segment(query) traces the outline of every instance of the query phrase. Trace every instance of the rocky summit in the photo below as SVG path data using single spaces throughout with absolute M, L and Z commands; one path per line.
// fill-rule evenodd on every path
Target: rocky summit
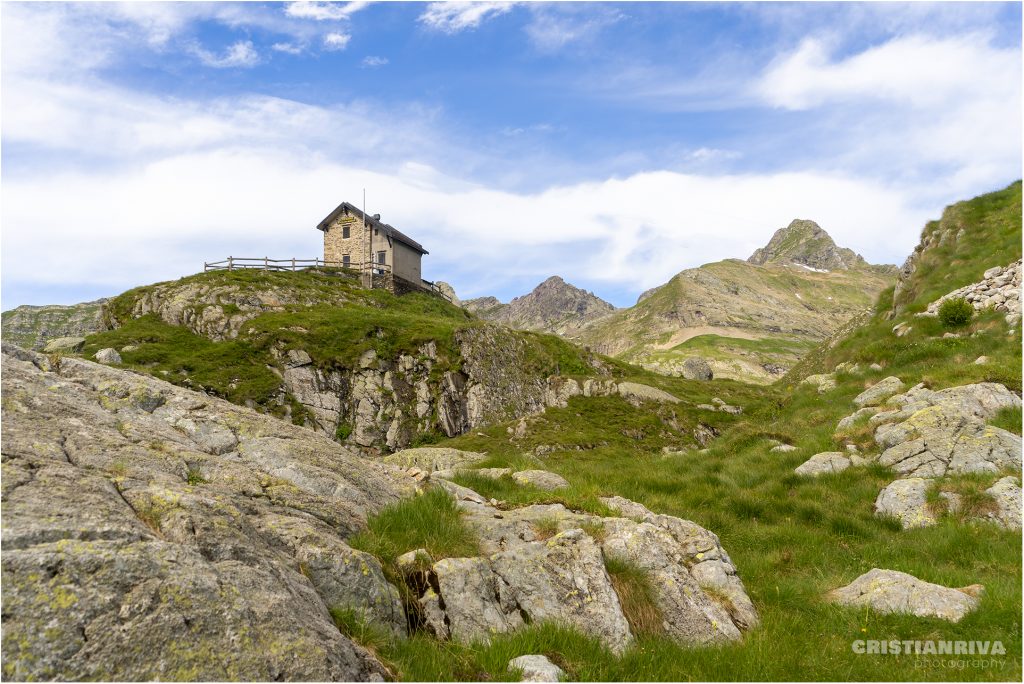
M 531 293 L 512 299 L 507 305 L 492 297 L 483 297 L 462 302 L 463 307 L 484 319 L 504 324 L 514 328 L 547 332 L 563 335 L 570 335 L 593 321 L 601 319 L 615 311 L 615 307 L 592 293 L 573 286 L 558 276 L 553 276 L 539 284 Z
M 958 677 L 963 670 L 922 673 L 915 659 L 871 652 L 871 643 L 957 644 L 975 636 L 994 645 L 979 676 L 1021 679 L 1021 323 L 1017 309 L 1021 250 L 1021 183 L 999 191 L 951 206 L 929 224 L 892 290 L 892 270 L 868 265 L 808 222 L 794 222 L 749 261 L 727 260 L 685 271 L 638 302 L 560 335 L 518 329 L 462 309 L 450 291 L 402 294 L 369 288 L 345 269 L 210 272 L 135 288 L 102 303 L 97 330 L 55 327 L 38 352 L 6 341 L 2 345 L 2 668 L 6 680 L 353 681 L 896 680 Z M 535 299 L 564 312 L 580 300 L 559 281 L 548 281 Z M 972 305 L 958 321 L 935 315 L 939 303 L 961 295 Z M 576 325 L 554 314 L 533 320 L 539 325 Z

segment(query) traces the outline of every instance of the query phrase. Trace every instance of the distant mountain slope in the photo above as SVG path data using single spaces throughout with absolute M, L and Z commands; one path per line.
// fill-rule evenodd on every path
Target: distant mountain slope
M 837 246 L 829 235 L 813 221 L 797 220 L 776 232 L 765 247 L 757 250 L 748 261 L 730 259 L 683 271 L 663 286 L 644 293 L 636 305 L 591 324 L 575 337 L 596 351 L 618 357 L 662 373 L 677 374 L 688 357 L 700 356 L 707 360 L 717 376 L 770 383 L 846 321 L 870 307 L 880 291 L 893 282 L 897 270 L 891 266 L 871 266 L 851 250 Z
M 46 305 L 42 306 L 24 305 L 2 313 L 2 339 L 28 349 L 42 349 L 48 340 L 63 337 L 83 337 L 103 328 L 101 317 L 102 306 L 106 299 L 101 299 L 96 301 L 70 305 Z
M 616 310 L 614 306 L 591 293 L 567 283 L 560 276 L 551 276 L 528 294 L 515 298 L 509 304 L 503 304 L 494 297 L 482 297 L 462 302 L 463 307 L 482 318 L 520 329 L 548 332 L 564 335 L 571 334 L 592 322 L 608 316 Z

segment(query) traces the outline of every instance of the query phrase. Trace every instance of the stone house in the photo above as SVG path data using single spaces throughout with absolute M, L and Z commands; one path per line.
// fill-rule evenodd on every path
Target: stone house
M 423 246 L 388 224 L 382 222 L 379 215 L 365 215 L 362 210 L 348 202 L 343 202 L 315 227 L 324 233 L 324 260 L 343 266 L 364 270 L 370 268 L 375 276 L 386 276 L 388 280 L 404 281 L 405 287 L 430 289 L 430 284 L 423 282 L 421 268 L 421 257 L 428 253 Z

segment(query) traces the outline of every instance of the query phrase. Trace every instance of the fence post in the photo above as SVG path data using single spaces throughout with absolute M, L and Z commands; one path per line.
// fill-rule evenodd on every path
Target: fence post
M 294 257 L 291 259 L 292 265 L 292 269 L 290 270 L 295 271 L 296 269 L 296 261 Z
M 229 256 L 228 259 L 228 269 L 229 271 L 233 270 L 233 257 Z

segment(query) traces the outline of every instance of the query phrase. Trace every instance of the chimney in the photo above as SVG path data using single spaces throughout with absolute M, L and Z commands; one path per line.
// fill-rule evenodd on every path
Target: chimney
M 382 216 L 378 213 L 373 215 L 373 219 L 377 220 L 379 221 L 381 217 Z

